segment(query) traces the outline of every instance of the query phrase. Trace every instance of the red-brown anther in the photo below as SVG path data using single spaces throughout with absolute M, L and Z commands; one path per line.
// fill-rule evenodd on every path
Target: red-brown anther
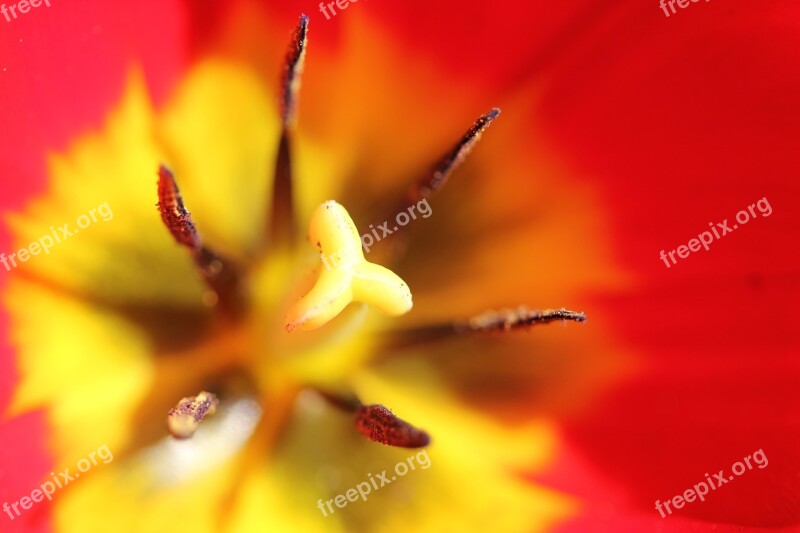
M 443 187 L 451 174 L 466 158 L 480 139 L 483 133 L 500 114 L 500 109 L 494 107 L 490 112 L 478 118 L 471 128 L 464 135 L 454 147 L 434 168 L 431 174 L 417 184 L 411 191 L 411 200 L 415 202 L 428 197 Z
M 558 321 L 562 322 L 566 321 L 583 322 L 587 319 L 583 312 L 576 312 L 565 309 L 531 310 L 523 306 L 513 309 L 506 309 L 498 311 L 487 311 L 469 319 L 437 324 L 392 332 L 387 336 L 387 345 L 396 348 L 404 347 L 424 342 L 431 342 L 456 335 L 473 335 L 491 333 L 508 333 L 514 331 L 525 330 L 537 325 L 543 325 Z
M 204 418 L 214 414 L 218 403 L 218 399 L 214 394 L 203 391 L 195 397 L 188 397 L 184 398 L 173 408 L 169 410 L 167 420 L 168 428 L 173 437 L 180 439 L 190 438 L 195 432 Z
M 190 214 L 185 207 L 173 175 L 165 166 L 161 165 L 159 169 L 158 194 L 158 206 L 163 222 L 177 242 L 185 246 L 193 251 L 197 251 L 201 245 L 199 236 L 193 223 Z
M 431 440 L 427 433 L 414 427 L 392 414 L 390 410 L 383 406 L 375 404 L 358 407 L 355 412 L 355 426 L 365 436 L 372 441 L 396 447 L 411 448 L 417 448 L 427 446 Z
M 281 111 L 284 128 L 289 129 L 294 125 L 297 100 L 305 58 L 307 40 L 309 17 L 302 15 L 294 33 L 291 45 L 287 53 L 282 80 L 282 88 Z
M 489 311 L 472 318 L 466 323 L 455 325 L 456 331 L 491 332 L 498 331 L 503 332 L 530 327 L 539 324 L 545 324 L 556 321 L 568 321 L 583 322 L 587 319 L 584 313 L 571 311 L 564 308 L 556 310 L 550 309 L 540 311 L 534 310 L 522 306 L 516 309 L 506 309 L 499 311 Z

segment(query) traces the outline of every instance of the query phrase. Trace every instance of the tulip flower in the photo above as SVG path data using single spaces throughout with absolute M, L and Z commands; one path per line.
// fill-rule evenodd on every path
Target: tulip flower
M 120 6 L 91 1 L 75 4 L 50 2 L 0 21 L 0 109 L 7 232 L 0 241 L 2 284 L 0 375 L 0 531 L 503 531 L 738 531 L 742 527 L 797 527 L 796 339 L 791 305 L 798 261 L 791 245 L 796 219 L 796 34 L 800 11 L 790 2 L 709 1 L 686 9 L 631 1 L 564 5 L 503 0 L 496 4 L 340 2 L 330 4 L 160 1 Z M 680 246 L 763 199 L 769 199 L 770 216 L 752 210 L 747 223 L 684 258 Z M 660 250 L 679 258 L 665 267 Z

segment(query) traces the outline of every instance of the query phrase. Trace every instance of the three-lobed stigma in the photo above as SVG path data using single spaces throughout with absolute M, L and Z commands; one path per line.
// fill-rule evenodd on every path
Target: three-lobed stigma
M 290 332 L 296 329 L 311 330 L 319 328 L 337 316 L 350 302 L 364 302 L 391 316 L 398 316 L 409 312 L 413 305 L 411 292 L 407 284 L 389 269 L 366 261 L 358 231 L 351 217 L 343 206 L 332 200 L 324 203 L 315 210 L 311 218 L 309 228 L 309 240 L 317 245 L 323 258 L 334 256 L 343 258 L 332 267 L 326 263 L 326 268 L 321 269 L 319 277 L 311 290 L 290 308 L 286 316 L 285 329 Z

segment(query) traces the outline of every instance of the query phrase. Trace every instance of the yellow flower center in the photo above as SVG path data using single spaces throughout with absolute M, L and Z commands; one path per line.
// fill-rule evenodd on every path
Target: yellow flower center
M 48 233 L 48 225 L 68 220 L 106 202 L 114 212 L 113 223 L 97 224 L 59 245 L 50 258 L 26 263 L 5 298 L 14 316 L 22 381 L 15 397 L 14 411 L 47 408 L 60 469 L 103 442 L 115 453 L 114 469 L 94 474 L 60 499 L 56 521 L 65 529 L 104 531 L 108 524 L 83 528 L 103 499 L 109 519 L 136 517 L 119 525 L 126 532 L 163 529 L 164 516 L 189 507 L 194 513 L 180 518 L 184 531 L 208 531 L 232 515 L 230 531 L 247 531 L 278 522 L 323 531 L 343 516 L 342 528 L 381 524 L 388 531 L 408 529 L 406 515 L 370 516 L 407 500 L 426 516 L 429 530 L 467 529 L 487 517 L 484 508 L 512 509 L 503 517 L 509 530 L 527 531 L 562 516 L 570 506 L 560 496 L 522 484 L 513 473 L 541 466 L 552 453 L 557 433 L 545 422 L 508 429 L 470 410 L 447 386 L 447 380 L 413 354 L 386 375 L 364 365 L 377 352 L 386 318 L 368 306 L 393 316 L 410 311 L 412 303 L 408 286 L 391 271 L 366 261 L 355 224 L 341 205 L 319 199 L 340 197 L 351 155 L 315 146 L 302 136 L 294 139 L 298 153 L 292 201 L 299 222 L 309 221 L 309 243 L 283 242 L 263 254 L 264 217 L 285 216 L 268 208 L 268 179 L 281 155 L 286 126 L 293 123 L 293 101 L 285 102 L 283 113 L 274 111 L 268 89 L 249 69 L 215 60 L 196 65 L 161 110 L 151 105 L 143 78 L 134 72 L 122 100 L 100 132 L 79 137 L 65 153 L 50 158 L 51 191 L 14 222 L 18 242 L 30 242 Z M 381 400 L 424 427 L 435 427 L 431 476 L 408 477 L 374 495 L 374 501 L 318 523 L 309 518 L 316 499 L 345 489 L 404 458 L 405 451 L 381 447 L 358 437 L 356 429 L 374 441 L 424 447 L 428 436 L 399 421 L 384 407 L 363 404 L 345 394 L 354 389 L 371 401 Z M 172 167 L 203 241 L 178 240 L 197 249 L 191 255 L 175 243 L 155 210 L 154 170 L 161 161 Z M 519 309 L 482 316 L 458 325 L 458 333 L 504 331 L 552 320 L 582 320 L 582 315 L 561 310 L 541 312 Z M 477 122 L 470 135 L 450 156 L 457 163 L 498 113 L 495 109 Z M 172 430 L 180 436 L 192 434 L 201 415 L 208 415 L 192 438 L 178 442 L 167 436 L 165 414 L 174 407 L 180 416 Z M 425 195 L 443 186 L 449 174 L 442 170 L 416 192 Z M 245 301 L 224 298 L 230 283 L 238 287 Z M 319 394 L 303 394 L 303 387 L 331 393 L 326 405 Z M 483 490 L 482 507 L 462 500 Z M 353 437 L 346 431 L 348 414 L 357 416 Z M 293 72 L 286 79 L 293 91 L 300 85 Z M 139 505 L 153 494 L 159 494 L 155 505 Z M 302 68 L 302 50 L 291 65 Z M 173 208 L 168 215 L 179 220 L 183 213 Z M 237 279 L 224 278 L 229 264 Z M 214 279 L 214 292 L 201 280 Z M 449 510 L 456 507 L 464 511 L 455 518 Z M 337 403 L 346 413 L 328 409 Z

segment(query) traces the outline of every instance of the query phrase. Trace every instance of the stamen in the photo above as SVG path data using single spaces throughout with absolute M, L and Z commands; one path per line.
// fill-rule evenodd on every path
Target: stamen
M 179 439 L 187 439 L 194 435 L 200 424 L 205 417 L 214 414 L 218 403 L 218 399 L 214 394 L 203 391 L 195 397 L 188 397 L 184 398 L 173 408 L 169 410 L 167 420 L 168 429 L 172 436 Z
M 493 108 L 490 112 L 478 118 L 472 126 L 455 146 L 434 168 L 431 175 L 417 183 L 410 193 L 411 201 L 415 202 L 429 197 L 443 187 L 452 173 L 466 158 L 480 139 L 483 133 L 500 114 L 500 108 Z
M 355 413 L 357 409 L 363 405 L 359 398 L 354 393 L 336 393 L 318 388 L 313 389 L 325 400 L 332 406 L 345 412 L 350 413 Z
M 455 321 L 450 323 L 438 324 L 403 330 L 399 330 L 389 333 L 386 341 L 390 350 L 406 347 L 420 343 L 435 341 L 455 335 L 486 333 L 498 332 L 503 333 L 532 327 L 558 321 L 566 321 L 583 322 L 587 319 L 584 313 L 571 311 L 564 308 L 556 310 L 530 310 L 526 307 L 522 306 L 516 309 L 506 309 L 498 311 L 488 311 L 473 317 L 465 321 Z
M 587 319 L 583 312 L 573 312 L 564 308 L 557 310 L 531 310 L 522 306 L 516 309 L 506 309 L 498 311 L 489 311 L 476 316 L 465 323 L 456 323 L 454 329 L 458 332 L 466 331 L 479 332 L 487 332 L 500 331 L 505 332 L 516 329 L 523 329 L 540 324 L 545 324 L 556 321 L 568 321 L 583 322 Z
M 161 214 L 162 220 L 174 239 L 180 244 L 188 248 L 201 275 L 209 287 L 216 295 L 217 299 L 228 311 L 234 311 L 240 306 L 238 286 L 239 278 L 237 271 L 225 260 L 204 245 L 187 209 L 184 204 L 174 177 L 170 170 L 162 164 L 159 169 L 158 194 L 159 201 L 157 205 Z
M 159 201 L 158 205 L 162 220 L 176 241 L 194 252 L 198 251 L 201 246 L 201 239 L 191 219 L 191 215 L 186 209 L 172 173 L 162 164 L 159 169 L 158 195 Z
M 351 393 L 337 393 L 326 390 L 315 388 L 316 392 L 332 406 L 347 413 L 355 414 L 355 425 L 358 430 L 371 441 L 398 447 L 413 448 L 423 447 L 429 444 L 430 439 L 427 433 L 398 418 L 387 408 L 378 404 L 364 405 L 356 395 Z
M 293 185 L 293 173 L 289 133 L 285 130 L 281 132 L 273 180 L 273 193 L 268 228 L 270 237 L 269 246 L 274 247 L 290 244 L 297 232 L 297 225 L 294 212 Z
M 371 441 L 377 442 L 387 445 L 406 448 L 419 448 L 429 445 L 430 439 L 427 433 L 414 427 L 408 423 L 398 418 L 388 409 L 381 405 L 373 405 L 361 406 L 356 409 L 356 428 Z
M 293 39 L 286 57 L 281 83 L 281 109 L 282 127 L 274 173 L 272 198 L 268 231 L 272 246 L 281 245 L 291 242 L 296 234 L 296 224 L 293 205 L 293 169 L 291 153 L 291 140 L 296 121 L 296 111 L 305 59 L 309 17 L 302 15 L 293 35 Z
M 391 316 L 397 316 L 407 313 L 413 306 L 411 291 L 406 283 L 390 270 L 365 260 L 358 230 L 344 207 L 334 201 L 328 201 L 318 207 L 312 215 L 309 227 L 309 240 L 318 246 L 324 266 L 314 287 L 288 310 L 284 328 L 290 332 L 295 329 L 310 330 L 319 328 L 337 316 L 352 301 L 365 302 Z

